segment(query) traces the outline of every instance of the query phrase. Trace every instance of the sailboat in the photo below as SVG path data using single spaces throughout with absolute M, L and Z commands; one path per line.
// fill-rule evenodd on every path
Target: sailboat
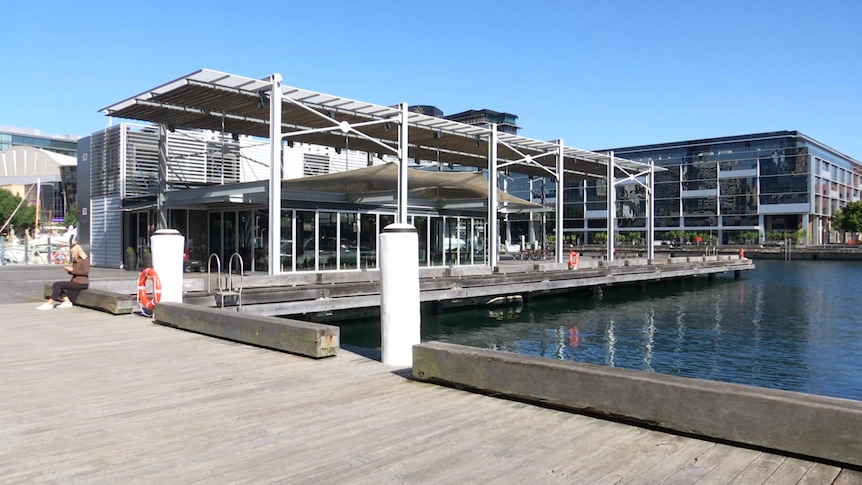
M 69 247 L 76 234 L 76 228 L 61 226 L 43 226 L 40 230 L 39 223 L 40 182 L 37 178 L 37 183 L 27 191 L 21 201 L 0 229 L 0 233 L 7 228 L 34 186 L 37 188 L 35 226 L 36 237 L 30 238 L 29 236 L 22 242 L 16 242 L 8 245 L 5 240 L 0 243 L 0 264 L 66 264 L 69 260 Z

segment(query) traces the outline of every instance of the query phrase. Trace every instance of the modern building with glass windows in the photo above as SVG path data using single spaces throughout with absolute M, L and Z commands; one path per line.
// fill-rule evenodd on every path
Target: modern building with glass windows
M 391 157 L 346 149 L 293 142 L 285 146 L 280 248 L 276 272 L 373 269 L 377 267 L 377 238 L 384 227 L 395 222 L 394 187 L 388 187 L 396 178 Z M 210 255 L 215 254 L 224 265 L 237 253 L 246 272 L 267 272 L 270 268 L 267 249 L 269 229 L 266 185 L 269 166 L 268 142 L 260 139 L 203 130 L 178 129 L 165 133 L 168 162 L 164 176 L 163 202 L 168 208 L 168 226 L 186 235 L 186 270 L 206 270 Z M 90 243 L 91 263 L 100 267 L 141 266 L 150 248 L 150 237 L 158 224 L 159 162 L 159 126 L 120 123 L 80 140 L 78 164 L 81 176 L 81 198 L 89 201 L 90 217 L 80 219 L 79 238 Z M 484 181 L 481 172 L 463 173 L 411 170 L 411 190 L 419 195 L 412 196 L 408 219 L 418 232 L 420 265 L 424 267 L 486 263 L 486 215 Z M 527 202 L 501 194 L 502 199 L 514 204 Z M 127 262 L 128 254 L 134 253 L 133 262 Z
M 776 234 L 791 234 L 803 244 L 824 244 L 840 240 L 830 221 L 834 214 L 850 201 L 859 201 L 862 188 L 862 163 L 797 131 L 771 132 L 601 150 L 630 160 L 653 164 L 664 169 L 655 173 L 654 204 L 654 221 L 656 240 L 679 239 L 681 235 L 695 235 L 722 244 L 769 241 Z M 607 230 L 607 184 L 600 180 L 566 185 L 564 227 L 567 237 L 591 242 Z M 617 231 L 633 240 L 642 239 L 645 230 L 647 205 L 644 188 L 634 183 L 616 184 Z
M 26 199 L 29 204 L 39 207 L 39 226 L 61 225 L 64 220 L 66 212 L 77 205 L 77 175 L 75 159 L 77 151 L 77 136 L 65 135 L 46 135 L 37 130 L 0 126 L 0 186 Z M 39 200 L 38 205 L 36 199 L 38 195 Z
M 17 146 L 27 146 L 39 148 L 73 157 L 77 154 L 77 140 L 81 137 L 70 135 L 47 135 L 38 130 L 17 128 L 13 127 L 0 125 L 0 151 Z

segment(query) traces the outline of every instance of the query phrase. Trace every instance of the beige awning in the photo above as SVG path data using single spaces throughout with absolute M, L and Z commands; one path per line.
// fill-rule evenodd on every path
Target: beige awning
M 348 202 L 357 203 L 372 201 L 396 200 L 397 191 L 398 169 L 397 163 L 387 163 L 355 170 L 286 180 L 282 184 L 283 195 L 286 199 L 291 199 L 291 192 L 309 192 L 343 194 Z M 439 208 L 456 205 L 464 209 L 464 203 L 471 202 L 475 208 L 487 207 L 489 181 L 479 172 L 446 172 L 408 169 L 408 199 L 414 204 L 432 202 Z M 520 209 L 540 209 L 544 206 L 514 196 L 498 189 L 497 194 L 498 202 L 508 204 L 511 213 Z

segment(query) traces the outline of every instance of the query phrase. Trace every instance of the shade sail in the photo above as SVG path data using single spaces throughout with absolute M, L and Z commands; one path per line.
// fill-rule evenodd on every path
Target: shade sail
M 386 163 L 356 170 L 284 180 L 282 184 L 283 195 L 286 199 L 291 199 L 291 192 L 323 192 L 344 195 L 349 202 L 360 203 L 372 199 L 390 198 L 394 200 L 397 194 L 398 168 L 397 163 Z M 464 202 L 473 201 L 475 208 L 487 206 L 489 181 L 479 172 L 445 172 L 408 169 L 408 199 L 412 201 L 433 201 L 440 209 L 457 202 L 462 208 Z M 499 203 L 506 203 L 512 212 L 518 209 L 539 209 L 545 206 L 516 197 L 498 189 L 497 194 Z

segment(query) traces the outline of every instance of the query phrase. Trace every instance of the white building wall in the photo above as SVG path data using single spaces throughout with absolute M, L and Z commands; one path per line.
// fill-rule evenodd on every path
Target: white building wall
M 122 225 L 122 214 L 121 210 L 122 204 L 119 194 L 93 197 L 90 202 L 89 212 L 90 216 L 90 257 L 92 266 L 102 267 L 119 268 L 123 262 Z

